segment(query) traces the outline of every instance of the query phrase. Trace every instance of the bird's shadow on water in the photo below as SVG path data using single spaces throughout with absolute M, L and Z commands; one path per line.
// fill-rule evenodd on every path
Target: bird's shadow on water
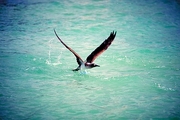
M 76 87 L 88 90 L 100 89 L 99 86 L 98 86 L 95 84 L 98 77 L 99 76 L 94 76 L 89 72 L 91 71 L 86 71 L 82 70 L 84 71 L 79 71 L 73 72 L 73 75 L 71 76 L 72 78 L 71 84 L 74 84 Z

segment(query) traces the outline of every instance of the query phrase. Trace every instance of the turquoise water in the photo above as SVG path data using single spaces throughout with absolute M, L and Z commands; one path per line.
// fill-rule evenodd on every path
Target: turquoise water
M 75 119 L 79 120 L 83 119 L 94 120 L 100 119 L 104 120 L 133 119 L 154 119 L 158 118 L 173 119 L 180 118 L 180 5 L 178 1 L 172 0 L 128 0 L 108 0 L 100 1 L 94 0 L 84 1 L 66 0 L 68 1 L 48 0 L 19 0 L 15 1 L 11 0 L 1 0 L 0 11 L 0 110 L 0 119 L 5 120 L 46 120 Z M 53 31 L 54 27 L 58 34 L 65 43 L 70 46 L 84 59 L 99 45 L 106 39 L 113 30 L 117 31 L 117 35 L 114 41 L 107 51 L 94 61 L 102 67 L 87 70 L 87 73 L 70 71 L 77 67 L 76 59 L 57 39 Z

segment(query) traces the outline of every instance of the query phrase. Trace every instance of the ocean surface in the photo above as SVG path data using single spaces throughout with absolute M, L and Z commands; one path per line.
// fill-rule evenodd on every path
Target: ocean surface
M 0 0 L 0 120 L 107 120 L 136 119 L 143 120 L 163 118 L 164 119 L 180 119 L 180 2 L 177 0 Z M 84 71 L 75 72 L 71 71 L 78 66 L 74 55 L 63 46 L 58 40 L 54 33 L 55 28 L 57 33 L 65 43 L 71 47 L 85 60 L 87 56 L 107 38 L 112 31 L 117 31 L 116 38 L 108 49 L 95 60 L 96 64 L 101 65 L 99 67 Z

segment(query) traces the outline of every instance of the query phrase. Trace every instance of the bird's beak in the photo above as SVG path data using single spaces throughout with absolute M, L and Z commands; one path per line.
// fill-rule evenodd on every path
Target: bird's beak
M 99 65 L 95 65 L 95 67 L 101 67 Z

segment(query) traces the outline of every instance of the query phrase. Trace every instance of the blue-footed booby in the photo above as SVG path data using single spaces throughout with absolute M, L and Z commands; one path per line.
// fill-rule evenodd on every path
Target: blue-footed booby
M 54 32 L 57 37 L 62 44 L 70 51 L 75 55 L 77 62 L 79 66 L 75 69 L 72 70 L 75 71 L 81 70 L 81 68 L 85 68 L 88 69 L 96 67 L 100 67 L 100 66 L 92 62 L 101 54 L 110 46 L 116 35 L 116 31 L 115 33 L 114 31 L 110 33 L 109 37 L 98 47 L 87 57 L 85 61 L 83 61 L 81 57 L 72 49 L 63 42 L 57 34 L 54 28 Z

